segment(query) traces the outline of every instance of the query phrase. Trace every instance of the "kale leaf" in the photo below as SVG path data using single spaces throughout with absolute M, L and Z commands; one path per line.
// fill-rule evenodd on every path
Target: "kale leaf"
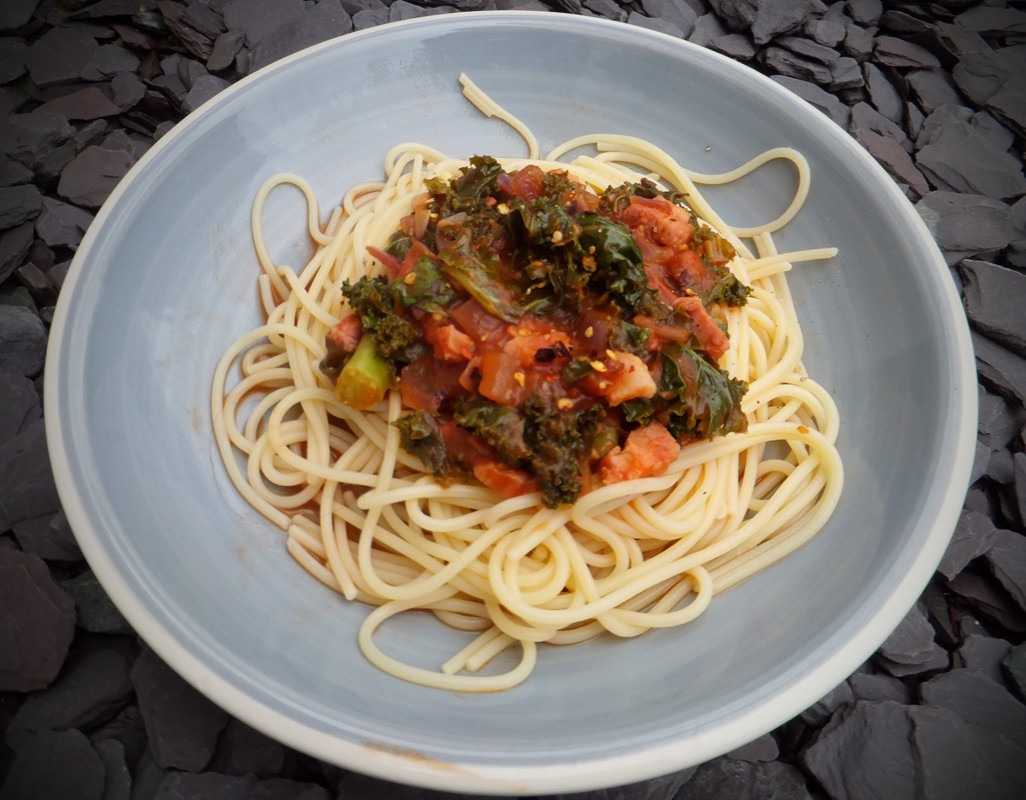
M 422 409 L 403 415 L 394 423 L 399 430 L 401 446 L 408 452 L 420 458 L 429 472 L 437 475 L 444 470 L 447 464 L 447 453 L 436 418 Z

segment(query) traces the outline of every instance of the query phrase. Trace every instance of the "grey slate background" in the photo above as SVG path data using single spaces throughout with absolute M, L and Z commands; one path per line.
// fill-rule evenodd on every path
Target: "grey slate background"
M 306 800 L 432 799 L 449 795 L 399 786 L 323 764 L 255 732 L 193 691 L 136 638 L 88 570 L 61 510 L 46 456 L 40 397 L 46 339 L 54 304 L 76 246 L 104 198 L 142 153 L 190 110 L 252 70 L 330 36 L 419 15 L 499 8 L 596 15 L 645 26 L 710 47 L 769 74 L 849 131 L 879 160 L 912 200 L 946 254 L 972 326 L 979 374 L 980 419 L 973 480 L 953 542 L 920 602 L 874 657 L 821 701 L 771 734 L 701 767 L 632 786 L 572 796 L 590 800 L 850 800 L 1011 800 L 1026 797 L 1026 208 L 1023 151 L 1026 140 L 1026 3 L 1000 0 L 939 0 L 933 3 L 868 0 L 452 0 L 0 0 L 0 730 L 1 800 L 288 799 Z

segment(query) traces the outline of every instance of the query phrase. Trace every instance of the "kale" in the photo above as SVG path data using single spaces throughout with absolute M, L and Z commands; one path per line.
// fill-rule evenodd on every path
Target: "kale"
M 389 253 L 401 261 L 405 258 L 413 243 L 412 237 L 404 233 L 400 230 L 393 233 L 385 247 L 385 252 Z
M 399 429 L 401 446 L 408 452 L 420 458 L 429 472 L 438 474 L 444 471 L 448 460 L 446 450 L 437 421 L 432 415 L 421 409 L 401 416 L 394 424 Z
M 588 358 L 578 357 L 569 361 L 562 371 L 561 376 L 562 381 L 567 385 L 573 385 L 595 370 L 591 362 Z
M 606 293 L 621 306 L 633 313 L 651 314 L 662 317 L 665 313 L 656 299 L 656 292 L 649 284 L 640 248 L 627 228 L 591 212 L 586 212 L 577 217 L 580 228 L 577 240 L 582 251 L 594 260 L 595 266 L 592 282 L 598 293 Z
M 392 297 L 402 308 L 416 307 L 428 313 L 442 313 L 458 299 L 455 291 L 447 282 L 433 261 L 426 256 L 419 258 L 411 271 L 401 278 L 393 281 L 389 284 L 389 290 Z
M 496 178 L 502 173 L 502 168 L 495 159 L 487 156 L 472 156 L 469 163 L 453 180 L 446 182 L 438 178 L 431 178 L 424 182 L 435 200 L 435 209 L 441 217 L 477 208 L 483 199 L 495 194 L 497 190 Z
M 751 288 L 740 281 L 733 273 L 726 269 L 707 262 L 710 272 L 718 276 L 717 282 L 709 290 L 698 293 L 704 304 L 720 302 L 732 307 L 739 307 L 745 305 L 748 297 L 751 292 Z
M 723 371 L 708 362 L 692 349 L 673 343 L 662 350 L 662 372 L 658 397 L 666 403 L 663 409 L 669 416 L 668 429 L 677 438 L 686 435 L 707 438 L 747 430 L 747 418 L 739 406 L 748 386 L 744 382 L 731 378 Z
M 610 348 L 617 351 L 628 352 L 643 358 L 648 357 L 647 345 L 651 335 L 651 330 L 628 322 L 619 318 L 611 324 L 608 343 Z
M 574 501 L 584 488 L 580 467 L 581 460 L 590 456 L 596 436 L 605 418 L 605 411 L 599 404 L 580 411 L 552 411 L 548 404 L 529 397 L 523 408 L 527 421 L 525 437 L 531 449 L 530 470 L 538 479 L 542 487 L 542 502 L 552 508 Z
M 455 418 L 457 425 L 477 435 L 497 450 L 507 464 L 514 465 L 530 457 L 531 452 L 524 438 L 525 420 L 519 411 L 511 407 L 485 402 L 473 404 L 465 402 L 458 406 Z
M 379 355 L 388 361 L 393 368 L 404 365 L 414 359 L 426 346 L 420 331 L 413 323 L 394 310 L 394 302 L 387 279 L 381 277 L 369 278 L 365 276 L 353 284 L 345 280 L 340 291 L 360 318 L 363 331 L 372 335 Z

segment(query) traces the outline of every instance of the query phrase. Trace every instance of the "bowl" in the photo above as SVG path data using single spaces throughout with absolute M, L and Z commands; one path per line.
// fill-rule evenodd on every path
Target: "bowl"
M 55 314 L 46 369 L 45 402 L 49 447 L 61 500 L 84 553 L 108 593 L 140 635 L 185 679 L 241 720 L 297 749 L 338 765 L 407 784 L 480 794 L 546 794 L 625 784 L 701 763 L 770 731 L 820 698 L 868 658 L 916 601 L 946 547 L 967 485 L 975 432 L 976 382 L 967 326 L 947 268 L 912 206 L 878 165 L 835 124 L 771 81 L 710 51 L 637 27 L 566 15 L 498 12 L 433 17 L 350 34 L 286 58 L 236 84 L 186 118 L 148 152 L 113 192 L 78 249 Z M 384 675 L 364 659 L 356 645 L 356 631 L 369 608 L 344 601 L 298 568 L 285 551 L 284 535 L 250 508 L 228 483 L 214 444 L 208 402 L 213 367 L 230 341 L 259 322 L 249 212 L 262 180 L 279 170 L 301 174 L 327 207 L 352 183 L 380 177 L 386 152 L 400 141 L 418 140 L 452 155 L 524 153 L 516 132 L 475 110 L 459 93 L 461 72 L 530 126 L 545 148 L 577 134 L 606 131 L 646 137 L 701 173 L 724 171 L 773 146 L 791 145 L 806 155 L 813 175 L 808 203 L 777 239 L 781 250 L 830 244 L 840 249 L 836 259 L 797 266 L 788 278 L 806 338 L 805 365 L 834 396 L 843 419 L 838 444 L 847 475 L 840 503 L 821 535 L 787 559 L 725 593 L 694 623 L 628 640 L 605 637 L 574 647 L 543 649 L 535 672 L 525 684 L 505 692 L 469 695 L 424 688 Z M 766 198 L 789 197 L 794 182 L 788 167 L 772 164 L 711 199 L 725 218 L 746 225 L 779 213 Z M 299 266 L 309 254 L 300 194 L 284 190 L 273 195 L 266 219 L 268 241 L 277 262 Z M 391 622 L 388 641 L 440 663 L 457 636 L 426 618 Z

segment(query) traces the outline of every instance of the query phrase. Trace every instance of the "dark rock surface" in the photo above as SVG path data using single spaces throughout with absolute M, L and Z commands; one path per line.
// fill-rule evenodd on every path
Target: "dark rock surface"
M 970 489 L 952 541 L 919 602 L 877 652 L 850 677 L 793 720 L 718 759 L 671 775 L 607 790 L 559 796 L 560 800 L 846 800 L 917 797 L 929 800 L 1026 798 L 1026 304 L 1026 11 L 1020 2 L 997 0 L 623 0 L 0 0 L 0 728 L 0 798 L 119 800 L 189 798 L 265 800 L 442 800 L 455 795 L 411 789 L 318 762 L 231 718 L 178 677 L 137 638 L 83 559 L 57 497 L 46 449 L 41 397 L 46 337 L 58 293 L 92 217 L 127 170 L 177 121 L 246 75 L 306 46 L 352 31 L 429 14 L 518 9 L 599 16 L 667 33 L 749 64 L 808 102 L 856 139 L 904 189 L 936 239 L 958 284 L 972 330 L 980 387 L 977 450 Z

